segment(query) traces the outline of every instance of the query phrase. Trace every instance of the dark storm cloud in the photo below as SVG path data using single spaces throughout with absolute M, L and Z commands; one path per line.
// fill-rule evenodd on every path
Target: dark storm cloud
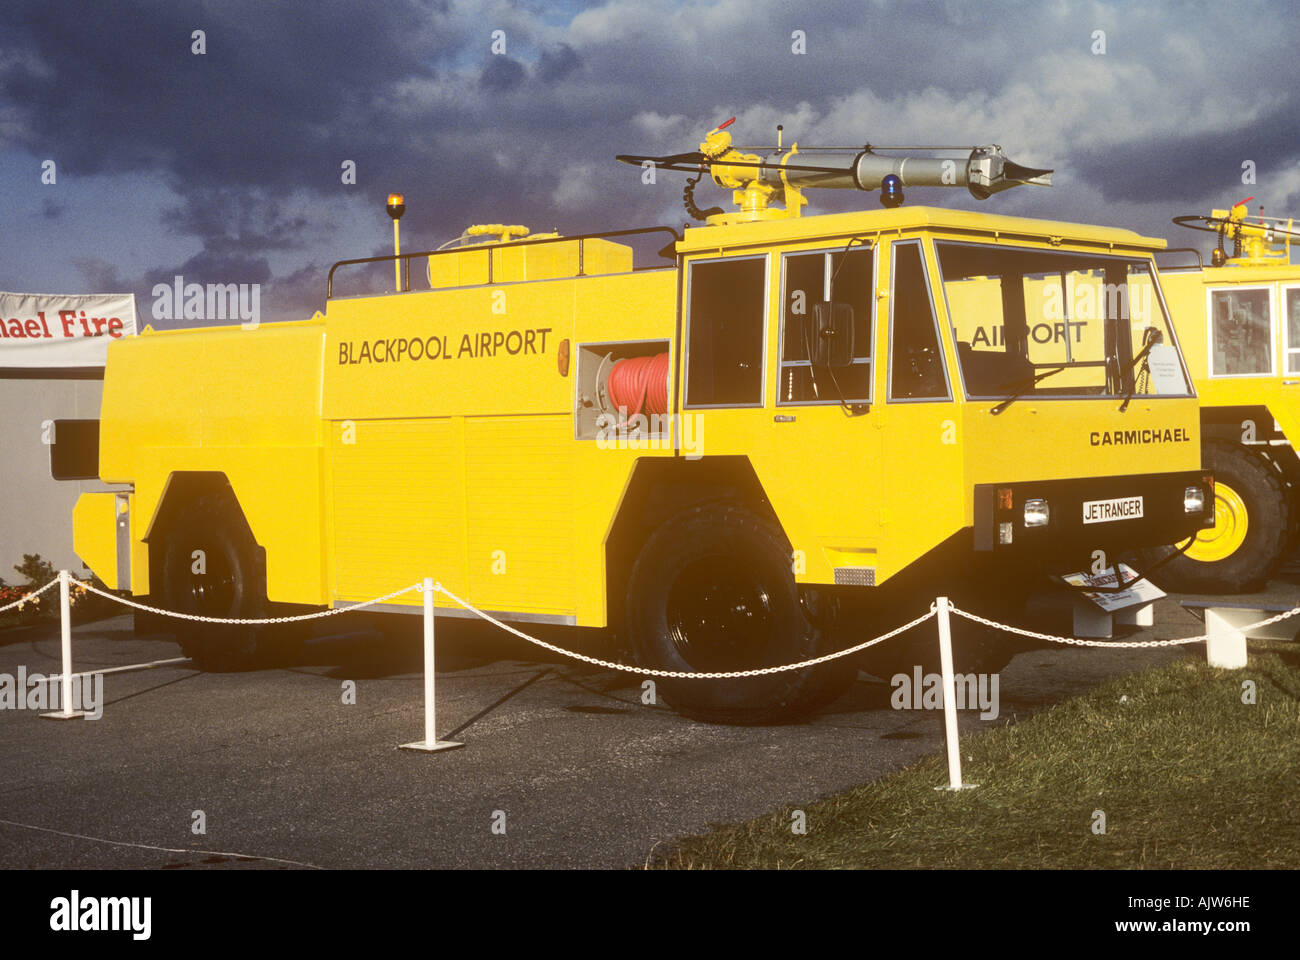
M 63 169 L 75 174 L 162 167 L 181 183 L 290 184 L 303 179 L 308 158 L 337 146 L 331 126 L 343 113 L 365 107 L 369 93 L 397 80 L 432 75 L 439 56 L 455 49 L 462 38 L 438 29 L 446 5 L 407 1 L 385 4 L 380 17 L 369 5 L 329 0 L 304 6 L 239 0 L 210 6 L 133 1 L 110 4 L 69 4 L 36 0 L 8 0 L 0 13 L 4 50 L 25 55 L 0 71 L 0 99 L 20 106 L 33 147 L 56 148 Z M 204 30 L 206 53 L 192 53 L 194 30 Z M 29 61 L 36 56 L 49 75 Z
M 145 285 L 151 288 L 158 283 L 171 284 L 177 274 L 183 276 L 186 282 L 207 283 L 268 283 L 271 279 L 271 271 L 266 258 L 250 256 L 239 252 L 219 253 L 206 249 L 177 266 L 161 268 L 148 272 L 144 279 Z
M 537 72 L 540 79 L 548 84 L 564 79 L 581 65 L 581 59 L 568 43 L 563 43 L 551 50 L 544 50 L 539 58 Z
M 802 142 L 1002 142 L 1014 159 L 1056 167 L 1058 187 L 1001 195 L 990 204 L 1056 218 L 1125 223 L 1132 204 L 1196 203 L 1239 182 L 1242 160 L 1255 160 L 1261 178 L 1296 166 L 1300 121 L 1293 94 L 1300 71 L 1283 4 L 1233 9 L 1220 4 L 826 2 L 798 7 L 767 0 L 680 4 L 643 0 L 571 7 L 564 17 L 531 4 L 328 1 L 305 5 L 272 2 L 67 4 L 10 0 L 0 10 L 0 136 L 37 156 L 58 158 L 61 175 L 153 170 L 182 201 L 164 214 L 160 229 L 203 245 L 199 256 L 148 275 L 216 271 L 198 280 L 253 282 L 260 275 L 286 296 L 306 296 L 305 259 L 373 253 L 385 227 L 383 195 L 396 188 L 408 196 L 403 238 L 433 247 L 475 220 L 523 223 L 570 232 L 680 219 L 680 179 L 667 174 L 654 186 L 611 159 L 618 152 L 668 153 L 692 149 L 709 126 L 737 113 L 740 143 L 770 140 L 777 121 Z M 346 230 L 359 198 L 375 210 L 374 229 L 359 240 Z M 822 210 L 872 205 L 869 199 L 823 192 L 809 197 Z M 492 31 L 504 30 L 510 55 L 491 55 Z M 206 55 L 190 53 L 194 29 L 206 30 Z M 285 305 L 288 314 L 320 306 L 315 296 Z M 356 163 L 356 186 L 341 183 L 342 162 Z M 705 184 L 704 206 L 727 199 Z M 289 260 L 292 282 L 269 267 Z M 1096 32 L 1105 32 L 1106 53 L 1095 55 Z M 1098 196 L 1116 207 L 1095 209 Z
M 72 262 L 84 278 L 88 289 L 104 292 L 123 292 L 129 289 L 129 283 L 123 280 L 116 265 L 99 258 L 75 258 Z
M 484 89 L 497 93 L 513 90 L 522 83 L 526 75 L 526 70 L 523 64 L 504 55 L 492 57 L 480 75 L 480 84 Z
M 283 203 L 262 189 L 201 186 L 185 191 L 184 205 L 167 209 L 163 214 L 163 224 L 178 234 L 199 237 L 209 249 L 263 253 L 268 251 L 301 248 L 306 241 L 311 224 L 305 216 L 285 212 Z
M 1300 119 L 1292 102 L 1258 119 L 1235 123 L 1220 130 L 1128 144 L 1122 150 L 1082 151 L 1075 157 L 1075 167 L 1084 180 L 1097 185 L 1104 199 L 1118 201 L 1182 200 L 1201 197 L 1234 181 L 1243 189 L 1242 197 L 1232 196 L 1230 203 L 1254 192 L 1250 184 L 1241 184 L 1244 163 L 1251 161 L 1257 182 L 1286 169 L 1295 169 L 1300 157 Z

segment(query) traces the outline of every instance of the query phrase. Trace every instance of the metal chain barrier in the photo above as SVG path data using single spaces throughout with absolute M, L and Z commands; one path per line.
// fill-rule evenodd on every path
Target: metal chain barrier
M 135 602 L 98 589 L 73 577 L 69 577 L 70 582 L 81 586 L 91 592 L 124 605 L 148 612 L 178 619 L 200 622 L 224 624 L 247 624 L 262 625 L 290 623 L 323 618 L 353 611 L 367 607 L 419 589 L 420 584 L 413 584 L 377 598 L 345 607 L 339 607 L 307 614 L 283 617 L 247 619 L 207 617 L 164 610 Z
M 697 672 L 664 670 L 627 665 L 571 651 L 532 636 L 491 616 L 438 583 L 432 587 L 466 610 L 501 629 L 548 651 L 599 667 L 642 675 L 678 679 L 740 679 L 804 669 L 852 655 L 906 632 L 936 616 L 936 605 L 932 604 L 926 613 L 888 632 L 848 648 L 818 657 L 783 665 L 728 672 Z M 133 608 L 177 619 L 208 623 L 264 625 L 279 624 L 319 619 L 365 608 L 423 588 L 422 584 L 416 583 L 376 598 L 347 606 L 295 616 L 249 619 L 207 617 L 164 610 L 123 598 L 70 576 L 68 580 L 90 592 Z M 1126 648 L 1146 648 L 1167 647 L 1205 642 L 1206 634 L 1173 639 L 1133 641 L 1091 640 L 1047 634 L 1007 625 L 966 611 L 949 602 L 950 612 L 967 620 L 993 629 L 1047 642 L 1085 647 Z M 1300 614 L 1300 606 L 1291 610 L 1240 628 L 1239 633 L 1269 626 Z M 55 579 L 20 600 L 0 608 L 2 612 L 39 595 L 59 583 Z
M 1055 643 L 1088 647 L 1127 648 L 1144 648 L 1176 646 L 1207 641 L 1207 634 L 1175 639 L 1135 641 L 1090 640 L 1039 633 L 1003 624 L 965 611 L 949 603 L 949 608 L 951 612 L 968 620 L 994 629 L 1008 632 L 1031 638 Z M 1291 610 L 1252 624 L 1237 628 L 1232 631 L 1244 634 L 1255 629 L 1268 626 L 1300 614 L 1300 606 Z
M 38 596 L 53 587 L 60 583 L 57 577 L 35 591 L 34 591 L 4 606 L 0 606 L 0 613 L 19 606 Z
M 434 594 L 439 592 L 468 612 L 506 632 L 550 652 L 597 667 L 645 676 L 677 679 L 716 680 L 749 678 L 807 669 L 860 652 L 910 630 L 932 619 L 937 620 L 944 687 L 945 737 L 947 746 L 950 790 L 961 790 L 975 786 L 962 782 L 957 718 L 954 705 L 957 698 L 952 663 L 950 613 L 988 628 L 1046 642 L 1084 647 L 1139 648 L 1169 647 L 1204 642 L 1211 652 L 1211 641 L 1218 633 L 1176 639 L 1133 641 L 1091 640 L 1047 634 L 1011 626 L 962 610 L 940 596 L 924 614 L 884 634 L 837 652 L 789 664 L 736 671 L 695 672 L 645 668 L 619 663 L 571 651 L 528 634 L 493 617 L 428 577 L 419 582 L 365 602 L 297 616 L 248 619 L 210 617 L 163 610 L 120 597 L 74 578 L 65 569 L 54 581 L 0 609 L 0 613 L 34 598 L 57 584 L 61 584 L 63 685 L 64 709 L 42 716 L 63 720 L 85 717 L 89 714 L 65 706 L 75 701 L 71 663 L 71 639 L 68 589 L 69 584 L 132 608 L 182 620 L 222 624 L 280 624 L 319 619 L 375 605 L 413 591 L 423 594 L 424 640 L 424 740 L 399 745 L 401 749 L 432 753 L 464 746 L 460 741 L 438 740 L 436 731 L 434 631 Z M 1230 632 L 1237 636 L 1300 615 L 1300 606 Z M 148 664 L 119 669 L 132 669 L 157 665 Z
M 518 637 L 552 652 L 600 667 L 648 676 L 682 679 L 729 679 L 761 676 L 811 667 L 859 652 L 907 631 L 936 616 L 935 605 L 925 614 L 889 632 L 844 650 L 807 660 L 785 665 L 730 672 L 703 672 L 673 671 L 638 667 L 613 662 L 573 652 L 538 639 L 500 621 L 452 593 L 439 583 L 435 583 L 433 588 L 477 616 Z

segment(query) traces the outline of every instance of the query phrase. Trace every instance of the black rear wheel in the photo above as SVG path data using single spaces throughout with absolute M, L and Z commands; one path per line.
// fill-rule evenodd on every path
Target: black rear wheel
M 177 612 L 216 618 L 257 619 L 274 615 L 267 600 L 264 556 L 232 496 L 206 495 L 194 501 L 165 535 L 163 575 L 164 608 Z M 273 654 L 282 655 L 301 634 L 290 625 L 215 624 L 169 618 L 183 652 L 203 671 L 222 672 L 250 669 L 263 664 Z
M 627 606 L 627 627 L 634 654 L 641 666 L 685 672 L 732 672 L 798 662 L 828 652 L 829 638 L 802 598 L 792 572 L 790 547 L 778 529 L 743 506 L 716 501 L 692 507 L 662 525 L 646 542 L 631 573 Z M 842 692 L 856 675 L 856 668 L 840 659 L 826 665 L 749 678 L 714 680 L 659 678 L 657 684 L 667 702 L 684 715 L 711 722 L 739 724 L 774 723 L 804 715 Z

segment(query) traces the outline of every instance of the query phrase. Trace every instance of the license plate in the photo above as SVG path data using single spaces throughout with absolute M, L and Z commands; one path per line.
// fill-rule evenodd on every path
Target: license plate
M 1118 498 L 1103 500 L 1087 501 L 1082 504 L 1082 520 L 1084 524 L 1111 522 L 1139 518 L 1143 518 L 1143 497 Z

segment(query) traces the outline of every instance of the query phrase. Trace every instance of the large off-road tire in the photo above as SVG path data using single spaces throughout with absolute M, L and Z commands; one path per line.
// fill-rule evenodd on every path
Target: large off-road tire
M 800 598 L 804 612 L 820 633 L 819 646 L 822 655 L 848 648 L 860 641 L 845 630 L 844 615 L 838 597 L 826 590 L 800 586 Z M 857 681 L 860 663 L 855 655 L 835 659 L 818 668 L 818 680 L 803 700 L 802 712 L 808 714 L 834 702 L 847 692 Z
M 1203 464 L 1215 477 L 1215 527 L 1201 531 L 1185 554 L 1170 560 L 1150 575 L 1154 583 L 1169 591 L 1196 593 L 1241 593 L 1261 587 L 1285 559 L 1292 520 L 1292 500 L 1276 467 L 1251 449 L 1223 440 L 1206 440 L 1203 449 Z M 1174 546 L 1145 551 L 1142 559 L 1149 568 L 1176 551 Z
M 164 607 L 172 611 L 210 617 L 256 619 L 274 615 L 266 597 L 264 552 L 258 547 L 242 513 L 231 496 L 209 495 L 198 498 L 183 511 L 165 535 L 163 575 Z M 264 665 L 271 657 L 284 654 L 301 633 L 284 625 L 239 625 L 211 624 L 172 618 L 171 623 L 183 652 L 203 671 L 222 672 L 245 670 Z
M 773 524 L 734 502 L 711 502 L 691 507 L 660 526 L 642 548 L 629 579 L 626 626 L 634 656 L 642 667 L 688 672 L 728 672 L 791 663 L 829 653 L 829 632 L 820 625 L 828 611 L 809 608 L 794 580 L 790 545 Z M 776 723 L 804 716 L 843 692 L 856 676 L 856 667 L 840 659 L 825 665 L 752 678 L 709 680 L 656 678 L 657 688 L 667 702 L 683 715 L 708 722 L 739 724 Z

